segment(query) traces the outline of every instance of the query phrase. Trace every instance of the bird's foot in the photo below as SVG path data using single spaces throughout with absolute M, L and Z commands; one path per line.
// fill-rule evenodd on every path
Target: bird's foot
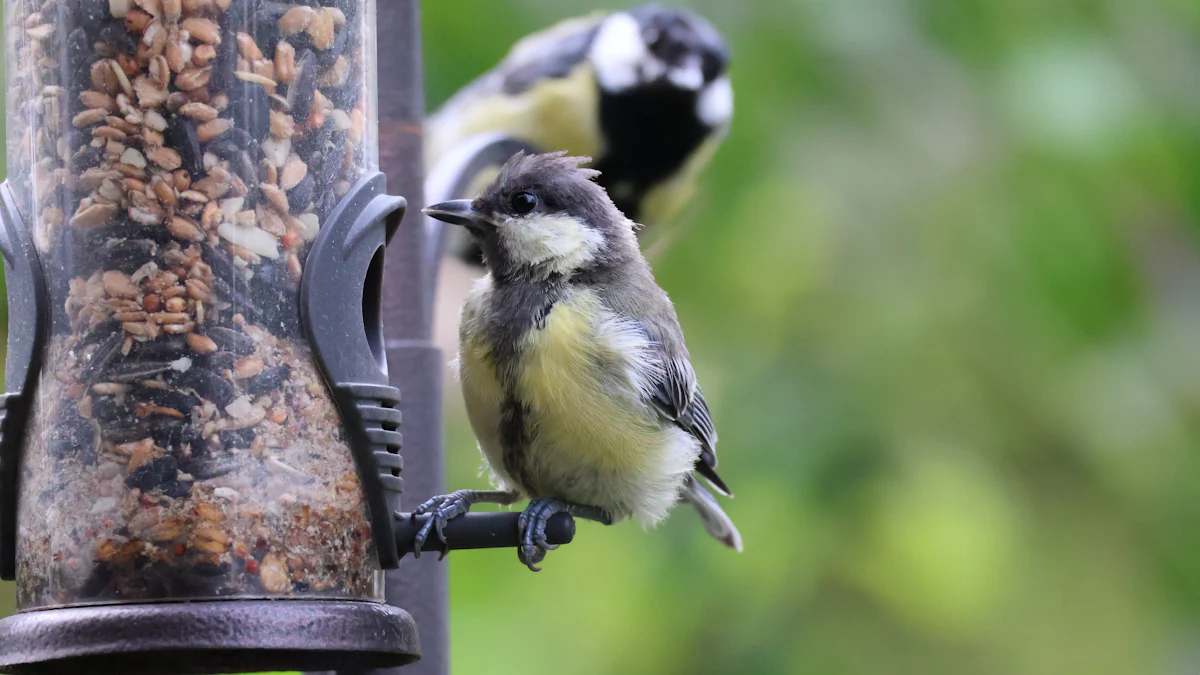
M 556 549 L 558 545 L 549 543 L 546 537 L 546 530 L 549 519 L 558 513 L 566 512 L 578 517 L 594 520 L 606 524 L 611 524 L 612 518 L 600 508 L 574 504 L 555 498 L 539 498 L 531 501 L 519 517 L 518 522 L 519 541 L 518 552 L 519 560 L 532 571 L 536 572 L 542 569 L 536 565 L 544 559 L 548 551 Z
M 443 544 L 447 544 L 444 529 L 449 520 L 469 513 L 471 502 L 467 497 L 467 490 L 460 490 L 448 494 L 435 496 L 417 507 L 411 514 L 414 519 L 420 515 L 431 514 L 430 518 L 421 528 L 414 539 L 413 549 L 414 557 L 419 558 L 423 547 L 432 532 Z M 447 545 L 439 556 L 439 560 L 445 557 L 448 550 Z
M 414 557 L 420 558 L 421 549 L 433 532 L 444 546 L 438 560 L 445 557 L 450 548 L 444 532 L 445 525 L 453 519 L 468 513 L 474 503 L 489 502 L 509 505 L 519 496 L 509 491 L 460 490 L 448 494 L 435 496 L 416 508 L 411 514 L 413 519 L 420 515 L 431 514 L 430 518 L 420 529 L 414 539 L 413 549 Z

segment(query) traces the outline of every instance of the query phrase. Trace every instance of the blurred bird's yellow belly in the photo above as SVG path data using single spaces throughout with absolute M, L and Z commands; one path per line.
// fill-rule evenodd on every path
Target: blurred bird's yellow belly
M 501 93 L 489 94 L 485 100 L 474 101 L 460 113 L 443 119 L 431 119 L 427 129 L 427 156 L 434 163 L 456 143 L 475 134 L 498 131 L 530 141 L 545 151 L 565 150 L 574 155 L 596 156 L 602 151 L 598 112 L 599 108 L 597 85 L 590 65 L 578 65 L 566 78 L 546 78 L 529 90 L 515 95 Z

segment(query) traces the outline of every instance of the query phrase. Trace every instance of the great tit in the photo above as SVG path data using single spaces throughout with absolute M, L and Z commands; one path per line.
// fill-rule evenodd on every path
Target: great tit
M 596 158 L 591 167 L 600 171 L 599 181 L 622 213 L 650 227 L 671 219 L 691 200 L 700 173 L 725 136 L 732 117 L 733 93 L 727 74 L 728 52 L 725 42 L 711 24 L 693 12 L 652 4 L 612 13 L 598 13 L 567 20 L 521 39 L 498 65 L 462 89 L 425 121 L 426 161 L 432 167 L 464 139 L 485 132 L 505 132 L 545 151 L 560 150 Z M 449 233 L 448 253 L 479 265 L 479 247 L 463 233 Z
M 533 570 L 553 546 L 545 538 L 546 520 L 560 511 L 608 524 L 632 517 L 649 527 L 661 521 L 678 501 L 688 502 L 698 510 L 708 533 L 729 547 L 741 551 L 741 535 L 700 479 L 723 495 L 732 493 L 716 472 L 716 431 L 693 367 L 673 305 L 656 281 L 634 238 L 635 224 L 620 211 L 598 183 L 596 170 L 579 167 L 589 159 L 561 154 L 516 155 L 503 166 L 497 179 L 473 200 L 455 200 L 425 208 L 427 215 L 465 228 L 480 246 L 487 271 L 470 293 L 461 313 L 457 365 L 468 416 L 497 490 L 462 490 L 430 499 L 413 512 L 432 515 L 417 536 L 417 550 L 434 530 L 440 538 L 446 522 L 481 502 L 512 504 L 526 497 L 532 500 L 520 517 L 520 560 Z

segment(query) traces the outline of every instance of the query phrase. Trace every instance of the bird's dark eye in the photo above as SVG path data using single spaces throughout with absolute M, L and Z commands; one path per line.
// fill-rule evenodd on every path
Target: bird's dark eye
M 527 214 L 534 210 L 538 204 L 538 200 L 537 196 L 529 192 L 522 191 L 513 195 L 511 199 L 511 207 L 516 214 Z

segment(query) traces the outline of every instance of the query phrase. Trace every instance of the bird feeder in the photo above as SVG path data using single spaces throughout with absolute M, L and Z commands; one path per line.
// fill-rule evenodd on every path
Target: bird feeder
M 10 314 L 5 424 L 0 449 L 0 576 L 16 580 L 18 614 L 0 623 L 0 665 L 17 671 L 87 665 L 88 672 L 168 668 L 148 655 L 171 653 L 171 670 L 201 672 L 230 669 L 398 665 L 418 657 L 415 627 L 406 611 L 383 604 L 383 571 L 398 563 L 388 496 L 400 490 L 398 391 L 388 385 L 380 346 L 379 299 L 383 247 L 404 213 L 404 199 L 387 196 L 378 165 L 375 99 L 375 3 L 371 0 L 300 3 L 247 1 L 11 0 L 5 4 L 8 68 L 8 182 L 1 189 Z
M 404 198 L 389 196 L 379 161 L 375 0 L 5 0 L 9 180 L 0 189 L 0 238 L 8 292 L 9 329 L 0 439 L 0 578 L 16 581 L 18 614 L 0 621 L 0 671 L 20 673 L 197 673 L 384 668 L 404 665 L 420 657 L 416 625 L 405 609 L 385 603 L 385 571 L 392 577 L 420 522 L 400 515 L 400 391 L 389 384 L 381 308 L 384 252 L 407 209 Z M 445 530 L 454 549 L 516 545 L 516 514 L 471 514 Z M 423 267 L 397 293 L 403 306 L 429 306 L 435 248 L 419 223 L 400 241 Z M 443 169 L 442 192 L 462 189 L 463 173 L 509 146 L 490 142 L 462 155 L 458 169 Z M 565 516 L 551 525 L 551 541 L 569 541 L 574 524 Z M 419 153 L 400 162 L 409 176 L 421 174 Z M 431 367 L 412 388 L 426 392 L 439 373 Z M 412 24 L 416 3 L 404 3 Z

